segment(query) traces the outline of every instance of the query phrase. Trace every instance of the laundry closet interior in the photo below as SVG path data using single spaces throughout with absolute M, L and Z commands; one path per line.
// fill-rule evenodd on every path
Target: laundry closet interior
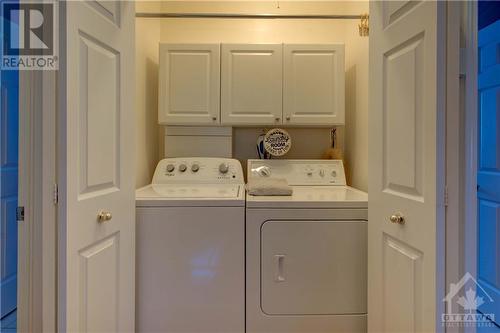
M 137 332 L 367 332 L 368 182 L 368 2 L 262 1 L 163 1 L 136 3 L 136 310 L 135 326 Z
M 348 171 L 350 185 L 367 192 L 368 164 L 368 52 L 369 36 L 359 36 L 360 16 L 369 12 L 369 2 L 349 1 L 247 1 L 221 1 L 163 1 L 153 2 L 139 1 L 136 5 L 136 147 L 137 188 L 150 182 L 158 161 L 165 156 L 165 142 L 174 155 L 196 153 L 197 146 L 206 144 L 213 154 L 220 152 L 241 161 L 245 169 L 247 159 L 258 158 L 255 146 L 257 137 L 265 131 L 277 127 L 286 129 L 292 137 L 292 147 L 284 157 L 288 159 L 319 159 L 331 145 L 331 128 L 337 128 L 336 145 L 342 149 Z M 222 47 L 218 59 L 224 59 L 224 44 L 243 44 L 250 48 L 257 44 L 270 44 L 282 54 L 271 64 L 263 62 L 261 66 L 271 66 L 278 84 L 269 83 L 263 89 L 276 89 L 272 92 L 253 95 L 257 97 L 266 96 L 260 105 L 280 114 L 275 117 L 234 117 L 226 122 L 220 120 L 221 110 L 228 101 L 228 86 L 221 74 L 220 88 L 215 91 L 207 89 L 210 96 L 200 96 L 200 82 L 195 85 L 189 97 L 177 95 L 178 108 L 196 106 L 201 117 L 186 117 L 180 121 L 174 117 L 163 119 L 163 125 L 159 124 L 158 110 L 162 94 L 159 90 L 160 44 L 191 44 L 193 54 L 198 43 L 206 55 L 206 47 Z M 321 48 L 332 44 L 344 46 L 344 71 L 345 83 L 344 110 L 333 110 L 344 115 L 340 122 L 330 117 L 297 117 L 288 122 L 282 112 L 286 112 L 288 95 L 283 89 L 285 70 L 281 68 L 287 60 L 287 48 L 307 43 L 321 55 Z M 165 124 L 176 127 L 172 131 L 182 131 L 180 135 L 200 134 L 203 139 L 207 131 L 219 137 L 208 142 L 194 138 L 178 143 L 194 147 L 180 147 L 164 137 L 168 129 Z M 309 81 L 301 85 L 299 76 L 295 89 L 308 89 L 305 101 L 318 99 L 320 103 L 333 103 L 329 98 L 337 100 L 339 96 L 325 95 L 325 88 L 309 86 L 314 83 L 309 75 Z M 220 13 L 221 17 L 170 18 L 159 15 L 141 16 L 141 13 L 155 14 L 166 13 L 182 13 L 187 14 Z M 304 63 L 302 70 L 307 72 L 307 65 L 313 71 L 330 70 L 331 57 L 324 56 L 317 65 Z M 283 18 L 221 18 L 228 14 L 265 14 L 291 16 Z M 210 105 L 203 105 L 207 97 L 218 100 L 215 107 L 218 119 L 214 121 L 203 113 Z M 293 18 L 293 15 L 330 15 L 332 18 L 315 18 L 309 19 Z M 186 104 L 190 97 L 199 99 L 190 105 Z M 248 91 L 241 98 L 251 98 L 252 92 Z M 189 85 L 189 78 L 185 78 L 181 85 Z M 242 85 L 240 89 L 249 90 L 250 85 Z M 182 130 L 178 123 L 187 126 L 187 130 Z M 216 147 L 222 141 L 225 147 Z M 225 71 L 222 62 L 219 70 Z M 285 77 L 290 85 L 295 83 Z

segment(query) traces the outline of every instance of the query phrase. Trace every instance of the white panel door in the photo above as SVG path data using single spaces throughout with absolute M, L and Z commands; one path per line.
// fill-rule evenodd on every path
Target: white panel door
M 282 44 L 222 44 L 221 77 L 221 109 L 222 123 L 226 125 L 263 125 L 282 124 Z
M 284 44 L 284 59 L 283 106 L 284 124 L 299 125 L 339 125 L 344 124 L 345 102 L 345 77 L 344 44 L 323 44 L 319 45 L 311 44 Z
M 59 80 L 60 88 L 61 136 L 60 163 L 60 200 L 58 322 L 59 332 L 134 332 L 135 282 L 135 238 L 134 105 L 134 68 L 135 4 L 131 2 L 99 2 L 69 1 L 61 3 L 62 30 L 61 41 L 63 53 Z M 111 214 L 99 220 L 98 214 L 102 211 Z
M 159 79 L 159 123 L 171 125 L 196 125 L 219 124 L 220 106 L 220 44 L 160 44 L 159 59 L 160 64 Z
M 438 247 L 445 243 L 440 237 L 439 227 L 443 224 L 444 150 L 441 143 L 444 130 L 443 122 L 445 93 L 443 89 L 444 75 L 443 65 L 445 46 L 443 4 L 436 2 L 370 2 L 370 62 L 369 175 L 368 272 L 368 324 L 370 332 L 433 332 L 442 327 L 438 315 L 444 306 L 438 287 L 440 260 Z M 398 214 L 404 217 L 403 223 L 399 223 Z

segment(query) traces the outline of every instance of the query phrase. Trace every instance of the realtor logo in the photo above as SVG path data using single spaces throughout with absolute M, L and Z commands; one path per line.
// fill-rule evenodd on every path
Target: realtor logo
M 446 312 L 442 316 L 442 325 L 449 327 L 470 327 L 483 326 L 481 327 L 493 326 L 493 322 L 495 318 L 493 313 L 484 313 L 484 311 L 479 312 L 482 306 L 489 303 L 494 303 L 493 299 L 471 274 L 467 272 L 457 284 L 450 283 L 449 292 L 443 300 L 446 304 Z M 464 311 L 457 311 L 457 305 Z
M 57 19 L 55 2 L 45 1 L 22 1 L 21 3 L 7 0 L 2 2 L 1 8 L 2 30 L 2 56 L 1 69 L 26 70 L 57 69 L 57 56 L 56 23 Z

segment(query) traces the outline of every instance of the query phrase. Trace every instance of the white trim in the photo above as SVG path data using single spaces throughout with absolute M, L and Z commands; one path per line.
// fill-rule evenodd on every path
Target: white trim
M 52 71 L 44 71 L 42 81 L 43 89 L 42 103 L 43 107 L 43 120 L 42 124 L 43 128 L 42 140 L 43 144 L 43 158 L 41 159 L 42 169 L 41 175 L 42 179 L 41 209 L 43 218 L 42 229 L 38 234 L 41 238 L 39 246 L 42 256 L 42 262 L 41 273 L 42 281 L 41 285 L 42 289 L 41 293 L 42 301 L 41 315 L 43 332 L 56 332 L 57 314 L 57 212 L 57 205 L 54 201 L 53 192 L 54 184 L 57 184 L 56 149 L 56 138 L 57 134 L 56 123 L 56 114 L 57 110 L 56 103 L 57 93 L 56 72 Z
M 57 244 L 58 248 L 57 255 L 58 280 L 57 285 L 57 331 L 62 332 L 66 332 L 66 309 L 67 305 L 66 292 L 66 281 L 65 274 L 67 267 L 66 252 L 65 250 L 67 233 L 66 226 L 66 205 L 65 201 L 60 199 L 66 198 L 67 180 L 67 172 L 66 168 L 67 154 L 67 135 L 66 131 L 67 127 L 67 111 L 65 107 L 66 103 L 66 96 L 67 80 L 66 73 L 67 27 L 66 23 L 67 5 L 66 1 L 60 1 L 59 6 L 59 69 L 57 77 L 57 99 L 58 111 L 56 123 L 58 131 L 57 149 L 58 159 L 57 163 L 59 191 L 59 203 L 57 213 L 57 219 L 62 222 L 57 226 L 58 232 Z
M 446 293 L 445 281 L 446 277 L 446 249 L 445 245 L 446 237 L 446 222 L 445 191 L 446 185 L 445 181 L 446 177 L 446 120 L 447 98 L 447 59 L 448 51 L 446 46 L 437 48 L 437 92 L 436 137 L 436 240 L 436 289 L 435 300 L 436 304 L 435 329 L 436 333 L 446 331 L 441 322 L 441 317 L 444 312 L 445 307 L 442 301 Z M 443 2 L 437 2 L 437 41 L 447 41 L 448 13 L 447 3 Z
M 448 11 L 447 34 L 447 60 L 446 115 L 446 205 L 446 258 L 445 287 L 446 293 L 450 292 L 449 288 L 451 283 L 456 283 L 463 275 L 462 236 L 463 215 L 462 211 L 463 203 L 460 191 L 463 186 L 463 169 L 461 161 L 463 148 L 461 130 L 460 87 L 460 31 L 462 3 L 457 2 L 449 2 L 447 6 Z M 445 332 L 460 332 L 460 327 L 447 327 Z
M 19 79 L 19 205 L 25 207 L 25 220 L 18 223 L 18 332 L 54 332 L 56 320 L 56 242 L 57 237 L 55 208 L 52 198 L 52 189 L 56 178 L 55 131 L 55 72 L 20 71 Z
M 477 103 L 478 88 L 477 81 L 477 66 L 478 62 L 477 45 L 478 32 L 477 21 L 477 2 L 471 1 L 466 4 L 464 21 L 465 19 L 464 30 L 465 38 L 466 58 L 465 100 L 465 118 L 464 131 L 465 141 L 464 154 L 465 182 L 463 191 L 464 209 L 464 270 L 477 277 L 477 170 L 477 120 L 478 116 Z M 468 333 L 475 333 L 476 329 L 472 327 L 463 330 Z
M 33 261 L 32 257 L 33 237 L 33 174 L 33 152 L 33 117 L 36 97 L 34 95 L 36 83 L 34 79 L 34 72 L 22 71 L 19 74 L 19 141 L 18 206 L 25 206 L 25 216 L 24 221 L 18 223 L 18 278 L 17 301 L 17 329 L 21 332 L 33 332 L 33 300 L 34 302 L 32 283 L 33 279 Z
M 19 332 L 56 332 L 56 269 L 57 265 L 56 258 L 57 253 L 56 244 L 57 237 L 56 220 L 56 208 L 52 200 L 52 193 L 53 185 L 56 180 L 56 129 L 55 125 L 56 109 L 56 71 L 19 71 L 19 206 L 25 206 L 25 220 L 18 223 L 18 300 L 17 315 L 18 321 L 17 328 Z
M 477 121 L 478 114 L 477 105 L 477 45 L 477 2 L 467 2 L 466 27 L 466 55 L 465 122 L 465 155 L 464 159 L 465 167 L 465 185 L 464 192 L 465 212 L 465 250 L 465 270 L 472 274 L 473 276 L 477 276 L 477 243 L 476 239 L 477 233 L 477 205 L 476 201 L 477 191 Z

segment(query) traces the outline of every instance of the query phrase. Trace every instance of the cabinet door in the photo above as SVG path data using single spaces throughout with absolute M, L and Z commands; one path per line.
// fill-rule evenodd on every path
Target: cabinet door
M 304 45 L 284 44 L 284 72 L 283 101 L 284 105 L 283 112 L 285 119 L 283 124 L 304 125 L 331 125 L 344 123 L 344 91 L 345 87 L 344 58 L 344 44 Z
M 240 124 L 245 125 L 260 125 L 281 124 L 282 112 L 282 44 L 222 44 L 222 72 L 221 85 L 222 89 L 221 96 L 222 103 L 221 110 L 223 124 L 234 125 Z
M 219 124 L 220 104 L 220 44 L 160 44 L 159 101 L 159 123 L 171 125 L 196 125 Z

